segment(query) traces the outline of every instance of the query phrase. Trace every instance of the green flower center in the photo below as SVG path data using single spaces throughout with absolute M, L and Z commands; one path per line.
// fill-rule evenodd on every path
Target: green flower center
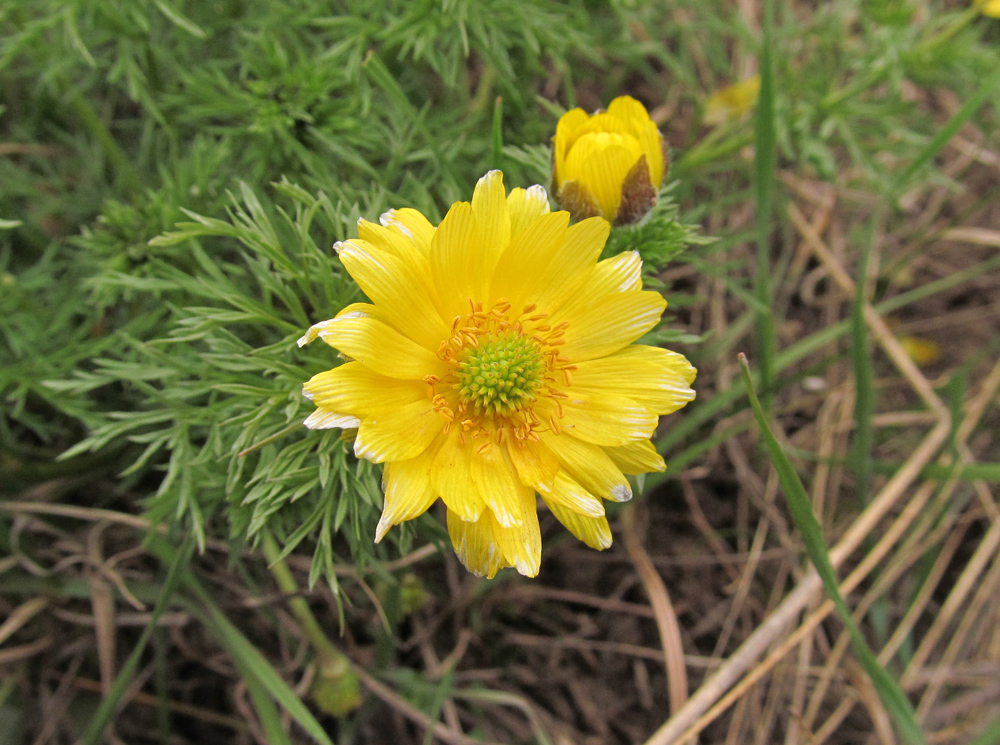
M 540 348 L 532 338 L 509 329 L 480 338 L 478 346 L 468 348 L 459 361 L 457 374 L 460 399 L 479 414 L 507 416 L 517 412 L 534 399 L 534 392 L 544 380 L 545 364 Z

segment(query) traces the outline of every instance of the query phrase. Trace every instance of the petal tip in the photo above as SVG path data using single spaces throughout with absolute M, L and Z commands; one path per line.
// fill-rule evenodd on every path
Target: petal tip
M 352 429 L 360 426 L 361 422 L 357 417 L 341 414 L 327 409 L 317 408 L 303 423 L 305 427 L 316 430 L 323 429 L 332 429 L 336 428 L 345 429 Z
M 632 499 L 633 495 L 631 488 L 625 484 L 617 484 L 613 486 L 611 491 L 612 499 L 617 502 L 626 502 Z

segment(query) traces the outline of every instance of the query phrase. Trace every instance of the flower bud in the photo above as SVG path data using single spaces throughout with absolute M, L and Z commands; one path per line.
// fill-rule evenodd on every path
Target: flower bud
M 579 108 L 569 111 L 560 118 L 554 138 L 553 191 L 561 204 L 577 220 L 600 215 L 616 226 L 636 223 L 647 214 L 654 204 L 667 167 L 668 160 L 662 136 L 643 105 L 628 95 L 613 100 L 607 110 L 590 115 Z

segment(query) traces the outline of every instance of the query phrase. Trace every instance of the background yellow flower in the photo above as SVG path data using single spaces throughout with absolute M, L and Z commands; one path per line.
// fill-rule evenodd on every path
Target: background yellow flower
M 759 74 L 715 91 L 707 99 L 704 110 L 703 121 L 706 125 L 718 125 L 742 117 L 755 107 L 759 97 L 761 82 Z
M 505 192 L 501 173 L 493 170 L 479 181 L 471 203 L 455 203 L 437 229 L 413 209 L 390 210 L 379 225 L 361 220 L 358 239 L 336 244 L 341 261 L 373 303 L 352 304 L 331 320 L 314 325 L 298 342 L 302 345 L 320 337 L 352 361 L 313 377 L 303 388 L 318 408 L 305 422 L 310 428 L 357 428 L 355 455 L 384 465 L 385 503 L 376 542 L 394 525 L 421 515 L 439 498 L 446 504 L 448 529 L 457 554 L 469 571 L 490 577 L 507 565 L 530 577 L 538 573 L 541 551 L 535 492 L 561 522 L 582 541 L 599 550 L 612 544 L 602 500 L 625 501 L 633 496 L 626 476 L 665 468 L 650 440 L 660 414 L 671 413 L 693 399 L 694 368 L 677 352 L 631 344 L 658 322 L 666 304 L 660 294 L 642 290 L 640 257 L 633 251 L 597 262 L 610 230 L 606 220 L 595 217 L 570 226 L 568 212 L 550 212 L 546 192 L 539 186 Z
M 985 0 L 981 5 L 981 12 L 985 15 L 1000 18 L 1000 0 Z
M 652 206 L 664 177 L 667 160 L 661 135 L 642 104 L 629 95 L 613 99 L 607 111 L 589 115 L 578 107 L 560 117 L 554 139 L 554 161 L 553 184 L 560 203 L 577 219 L 600 215 L 616 225 L 634 223 L 643 217 Z

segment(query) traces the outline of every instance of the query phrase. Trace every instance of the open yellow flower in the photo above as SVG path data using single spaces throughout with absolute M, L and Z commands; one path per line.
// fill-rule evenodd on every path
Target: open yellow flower
M 553 188 L 560 203 L 577 220 L 599 215 L 616 225 L 631 224 L 641 219 L 652 208 L 665 173 L 667 160 L 662 137 L 642 104 L 628 95 L 613 99 L 607 111 L 589 115 L 578 107 L 567 112 L 559 120 L 554 138 Z
M 540 185 L 505 193 L 501 172 L 493 170 L 478 182 L 472 201 L 455 203 L 437 229 L 415 209 L 395 209 L 381 216 L 381 226 L 360 220 L 357 239 L 336 244 L 340 260 L 372 302 L 349 305 L 333 319 L 313 325 L 299 341 L 300 346 L 320 337 L 352 361 L 309 379 L 303 391 L 318 407 L 304 424 L 312 428 L 357 428 L 355 455 L 384 465 L 385 504 L 374 540 L 380 541 L 390 527 L 420 515 L 440 498 L 446 506 L 448 530 L 459 559 L 472 572 L 490 577 L 507 565 L 530 577 L 538 573 L 541 548 L 535 493 L 575 536 L 599 550 L 612 544 L 602 500 L 626 501 L 633 495 L 625 476 L 665 468 L 650 441 L 659 414 L 671 413 L 693 399 L 694 369 L 681 354 L 631 343 L 657 323 L 666 304 L 660 294 L 641 290 L 640 257 L 632 251 L 598 263 L 610 225 L 595 217 L 570 226 L 567 212 L 550 212 L 546 193 Z

